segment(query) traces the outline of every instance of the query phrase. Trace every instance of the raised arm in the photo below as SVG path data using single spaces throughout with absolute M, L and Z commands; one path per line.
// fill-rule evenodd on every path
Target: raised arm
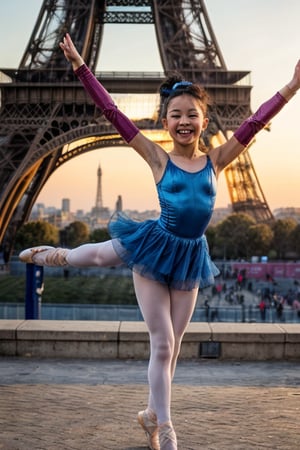
M 285 105 L 296 93 L 300 86 L 300 59 L 297 64 L 291 81 L 271 98 L 260 106 L 256 112 L 242 123 L 240 127 L 236 130 L 231 138 L 225 143 L 219 147 L 211 151 L 211 156 L 218 173 L 234 160 L 247 146 L 258 132 L 267 125 L 270 121 Z
M 117 130 L 126 142 L 140 154 L 148 163 L 152 169 L 155 180 L 160 179 L 166 157 L 166 152 L 160 147 L 142 134 L 132 121 L 123 113 L 118 109 L 110 95 L 89 69 L 73 43 L 68 33 L 63 40 L 60 44 L 66 58 L 72 65 L 73 69 L 86 91 L 97 105 L 102 111 L 104 115 L 112 124 Z
M 60 45 L 60 46 L 64 53 L 66 58 L 72 65 L 74 71 L 88 93 L 95 103 L 102 111 L 105 117 L 112 123 L 127 143 L 131 142 L 132 140 L 139 132 L 138 128 L 120 111 L 118 109 L 110 95 L 92 73 L 86 65 L 77 50 L 68 33 Z

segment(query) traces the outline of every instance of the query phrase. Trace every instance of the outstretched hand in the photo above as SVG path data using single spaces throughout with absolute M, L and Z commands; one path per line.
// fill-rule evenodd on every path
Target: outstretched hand
M 293 91 L 296 92 L 300 87 L 300 60 L 299 60 L 296 65 L 294 72 L 294 74 L 292 80 L 288 83 L 288 87 Z
M 78 52 L 69 34 L 67 33 L 64 38 L 63 40 L 64 41 L 59 44 L 67 60 L 71 63 L 74 70 L 78 69 L 80 66 L 84 64 L 84 60 Z

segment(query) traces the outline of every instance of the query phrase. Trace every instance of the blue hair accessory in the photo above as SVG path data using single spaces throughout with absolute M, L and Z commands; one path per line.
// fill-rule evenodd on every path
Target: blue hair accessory
M 179 88 L 183 88 L 183 89 L 193 84 L 192 82 L 186 81 L 179 81 L 181 82 L 176 82 L 172 87 L 171 89 L 163 88 L 162 91 L 163 94 L 169 95 L 173 92 Z
M 182 88 L 192 85 L 192 83 L 188 81 L 180 81 L 182 82 L 178 82 L 173 85 L 172 90 L 173 91 L 177 89 L 178 88 Z

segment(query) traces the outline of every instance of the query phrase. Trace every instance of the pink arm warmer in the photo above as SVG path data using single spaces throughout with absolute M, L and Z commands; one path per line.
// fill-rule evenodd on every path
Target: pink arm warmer
M 87 66 L 84 64 L 74 71 L 76 75 L 83 85 L 86 91 L 94 101 L 97 107 L 101 109 L 104 115 L 114 126 L 126 142 L 128 143 L 138 134 L 139 130 L 128 117 L 127 117 L 120 111 L 118 109 L 110 95 L 96 78 Z
M 278 91 L 273 97 L 261 105 L 257 111 L 251 116 L 242 123 L 241 125 L 234 133 L 235 138 L 239 141 L 240 144 L 247 146 L 253 138 L 257 132 L 258 132 L 267 125 L 272 118 L 280 111 L 287 102 L 287 101 Z

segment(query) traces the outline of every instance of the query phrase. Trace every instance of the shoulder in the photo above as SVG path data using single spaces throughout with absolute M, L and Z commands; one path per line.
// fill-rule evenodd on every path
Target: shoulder
M 151 165 L 159 165 L 164 162 L 168 159 L 168 155 L 166 151 L 158 144 L 147 137 L 140 131 L 132 140 L 129 144 Z
M 164 171 L 167 164 L 168 158 L 169 160 L 168 154 L 162 147 L 139 132 L 133 139 L 130 144 L 135 151 L 140 154 L 150 167 L 153 173 L 154 177 L 156 181 L 161 177 Z
M 211 149 L 208 153 L 213 165 L 217 177 L 223 169 L 228 165 L 244 151 L 245 147 L 238 142 L 236 138 L 233 136 L 227 141 L 226 141 L 219 146 Z

